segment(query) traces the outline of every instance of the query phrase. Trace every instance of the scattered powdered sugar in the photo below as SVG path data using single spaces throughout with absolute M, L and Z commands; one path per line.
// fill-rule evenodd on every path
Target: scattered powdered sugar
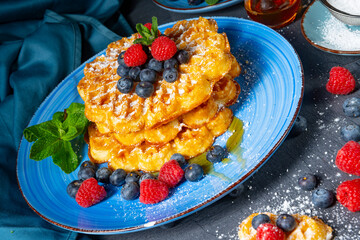
M 355 15 L 360 15 L 360 1 L 358 0 L 328 0 L 328 3 L 332 5 L 334 7 L 344 12 Z
M 338 20 L 334 16 L 330 15 L 331 16 L 322 23 L 322 29 L 318 29 L 323 37 L 322 45 L 323 44 L 326 46 L 332 46 L 329 48 L 335 48 L 339 50 L 351 51 L 360 50 L 360 27 L 352 27 L 345 24 Z M 360 5 L 360 0 L 359 3 Z

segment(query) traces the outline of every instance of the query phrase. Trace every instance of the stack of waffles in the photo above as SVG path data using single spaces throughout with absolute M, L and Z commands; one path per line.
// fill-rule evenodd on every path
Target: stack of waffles
M 179 65 L 179 79 L 173 83 L 169 83 L 161 79 L 155 84 L 155 90 L 152 96 L 145 99 L 138 96 L 134 93 L 124 94 L 119 92 L 116 86 L 120 77 L 116 72 L 118 65 L 117 59 L 119 54 L 129 48 L 139 34 L 135 34 L 128 38 L 124 38 L 108 45 L 105 55 L 100 56 L 86 66 L 84 70 L 84 78 L 78 83 L 78 91 L 85 103 L 85 115 L 93 123 L 88 127 L 89 147 L 89 158 L 96 163 L 108 162 L 108 167 L 114 170 L 120 168 L 129 171 L 139 170 L 150 172 L 158 171 L 163 164 L 175 153 L 179 153 L 188 159 L 207 151 L 213 143 L 215 138 L 225 132 L 232 122 L 233 114 L 228 107 L 236 102 L 240 91 L 238 83 L 234 80 L 240 73 L 241 69 L 235 58 L 230 52 L 230 47 L 226 34 L 217 32 L 218 28 L 215 20 L 200 18 L 196 20 L 178 22 L 164 33 L 175 42 L 179 50 L 186 50 L 190 56 L 189 63 Z

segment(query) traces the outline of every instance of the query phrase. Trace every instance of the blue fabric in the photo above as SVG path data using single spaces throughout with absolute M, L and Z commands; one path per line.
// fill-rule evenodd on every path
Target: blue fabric
M 52 0 L 36 0 L 31 1 L 21 0 L 0 1 L 0 160 L 0 180 L 1 184 L 0 205 L 0 233 L 1 239 L 59 239 L 77 239 L 77 234 L 60 228 L 49 223 L 38 216 L 26 203 L 17 185 L 16 172 L 16 159 L 17 151 L 23 130 L 40 104 L 56 85 L 85 60 L 106 47 L 110 42 L 118 40 L 122 36 L 127 36 L 133 32 L 119 11 L 122 1 L 116 0 L 64 0 L 60 1 Z M 112 26 L 116 28 L 116 32 L 111 31 Z

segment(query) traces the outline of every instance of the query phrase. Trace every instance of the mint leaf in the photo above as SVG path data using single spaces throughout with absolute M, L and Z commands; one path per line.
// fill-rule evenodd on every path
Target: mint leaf
M 77 156 L 73 150 L 69 141 L 64 141 L 62 140 L 59 146 L 59 151 L 58 151 L 53 155 L 52 156 L 54 164 L 58 165 L 66 174 L 70 173 L 76 169 L 79 163 L 78 157 Z
M 158 24 L 157 19 L 154 15 L 152 18 L 152 25 L 151 29 L 152 33 L 156 39 L 158 36 Z
M 80 158 L 77 154 L 78 151 L 72 149 L 75 148 L 80 149 L 84 142 L 82 134 L 85 132 L 88 126 L 89 122 L 84 113 L 85 107 L 83 104 L 77 103 L 73 103 L 63 112 L 56 112 L 53 116 L 52 120 L 45 122 L 26 128 L 23 132 L 25 139 L 31 142 L 35 141 L 30 150 L 30 158 L 37 161 L 44 159 L 48 157 L 52 156 L 54 163 L 59 166 L 64 172 L 69 173 L 75 170 L 79 163 Z M 74 140 L 75 138 L 77 143 L 72 145 L 70 141 Z
M 151 30 L 150 30 L 142 24 L 139 23 L 135 25 L 138 32 L 142 37 L 134 40 L 134 44 L 141 43 L 139 44 L 147 45 L 147 46 L 151 45 L 154 40 L 158 37 L 158 26 L 157 19 L 156 17 L 152 17 L 152 23 Z
M 53 137 L 50 137 L 46 138 L 41 138 L 36 141 L 32 146 L 30 150 L 30 158 L 37 161 L 47 158 L 59 151 L 62 140 L 58 138 Z
M 205 0 L 205 1 L 208 5 L 212 5 L 216 4 L 219 0 Z
M 26 128 L 23 132 L 25 139 L 31 142 L 35 141 L 40 138 L 43 137 L 47 138 L 47 137 L 51 138 L 52 137 L 59 137 L 60 135 L 60 133 L 57 126 L 54 121 L 50 120 L 51 121 L 48 121 Z

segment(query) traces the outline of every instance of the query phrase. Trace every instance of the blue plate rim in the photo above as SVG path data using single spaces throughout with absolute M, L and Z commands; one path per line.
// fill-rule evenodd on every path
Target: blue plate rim
M 299 113 L 302 103 L 304 92 L 304 85 L 305 83 L 303 66 L 299 55 L 289 42 L 281 35 L 274 30 L 262 24 L 249 20 L 241 18 L 224 16 L 214 16 L 212 17 L 206 17 L 216 20 L 227 19 L 231 19 L 235 21 L 244 21 L 264 28 L 275 33 L 286 42 L 289 43 L 297 58 L 301 69 L 301 92 L 294 115 L 290 123 L 281 137 L 261 161 L 242 177 L 230 185 L 225 189 L 213 197 L 204 201 L 193 207 L 182 212 L 175 214 L 172 216 L 156 221 L 150 222 L 137 226 L 118 229 L 104 230 L 93 230 L 71 227 L 54 221 L 48 218 L 36 210 L 27 199 L 21 188 L 18 173 L 18 156 L 17 154 L 16 165 L 17 182 L 21 193 L 29 207 L 42 218 L 56 226 L 76 232 L 96 235 L 97 234 L 121 234 L 145 230 L 156 227 L 160 225 L 174 221 L 187 216 L 200 210 L 212 204 L 228 194 L 233 189 L 241 183 L 246 180 L 259 169 L 271 157 L 286 138 L 290 131 Z M 87 60 L 61 81 L 49 94 L 40 105 L 39 108 L 45 103 L 47 98 L 55 91 L 62 82 L 76 73 L 78 69 L 84 66 L 91 59 L 99 55 L 105 51 L 105 49 Z M 178 21 L 173 21 L 159 26 L 173 25 Z M 22 136 L 18 149 L 19 152 L 21 144 L 24 139 Z M 34 114 L 29 122 L 30 122 L 37 113 L 38 109 Z M 185 20 L 198 19 L 196 18 L 190 18 Z
M 166 10 L 174 12 L 181 12 L 185 11 L 187 13 L 199 13 L 213 11 L 228 7 L 229 7 L 238 3 L 242 2 L 244 0 L 227 0 L 223 2 L 218 3 L 214 5 L 210 5 L 202 7 L 188 8 L 176 8 L 167 6 L 160 3 L 156 0 L 153 0 L 154 3 L 158 6 Z
M 327 48 L 320 45 L 311 40 L 306 33 L 306 31 L 304 27 L 304 20 L 309 10 L 317 1 L 315 0 L 309 5 L 303 14 L 301 19 L 301 23 L 300 25 L 302 34 L 306 40 L 307 41 L 313 46 L 323 51 L 335 54 L 342 55 L 352 55 L 357 56 L 355 55 L 360 55 L 360 49 L 359 51 L 355 51 L 339 50 Z M 323 4 L 321 3 L 323 2 L 319 1 L 320 4 Z M 325 5 L 324 7 L 326 8 Z

